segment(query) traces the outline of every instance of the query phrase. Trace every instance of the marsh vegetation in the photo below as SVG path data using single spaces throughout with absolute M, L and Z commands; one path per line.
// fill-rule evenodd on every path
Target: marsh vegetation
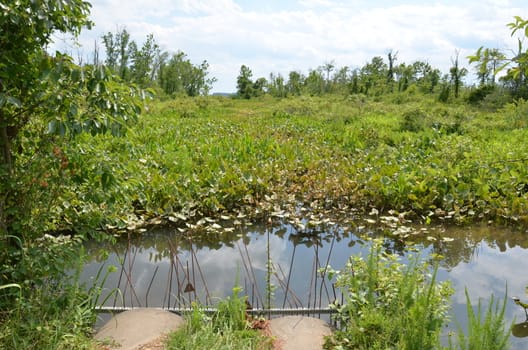
M 526 80 L 528 69 L 528 53 L 519 43 L 519 54 L 509 58 L 497 51 L 482 48 L 469 58 L 479 73 L 478 86 L 464 86 L 465 71 L 457 53 L 452 59 L 453 66 L 446 75 L 422 62 L 396 64 L 396 53 L 388 54 L 389 65 L 379 56 L 360 69 L 338 69 L 330 62 L 306 74 L 291 71 L 287 81 L 279 75 L 253 80 L 250 68 L 242 66 L 235 98 L 207 96 L 214 78 L 208 78 L 208 64 L 193 65 L 182 52 L 171 56 L 160 51 L 151 34 L 142 45 L 130 42 L 126 31 L 104 34 L 107 61 L 78 65 L 66 54 L 45 52 L 54 32 L 78 34 L 82 27 L 90 27 L 88 2 L 76 1 L 21 1 L 0 4 L 0 43 L 3 49 L 0 67 L 0 345 L 9 348 L 89 348 L 88 333 L 95 319 L 94 304 L 101 292 L 97 286 L 81 287 L 75 273 L 82 265 L 81 243 L 86 240 L 113 241 L 119 236 L 140 234 L 152 227 L 167 226 L 184 236 L 198 235 L 209 242 L 217 243 L 246 224 L 259 221 L 271 226 L 278 219 L 300 231 L 335 222 L 357 227 L 366 214 L 368 222 L 396 232 L 403 246 L 415 235 L 397 225 L 402 223 L 464 225 L 472 223 L 501 224 L 523 229 L 528 222 L 527 137 L 528 111 Z M 402 289 L 403 301 L 409 311 L 426 303 L 443 312 L 444 293 L 437 294 L 437 284 L 421 277 L 425 270 L 413 264 L 417 272 L 387 277 L 397 283 L 408 278 L 434 298 L 418 299 L 415 291 Z M 527 36 L 528 21 L 516 16 L 509 26 L 513 35 Z M 491 331 L 500 331 L 502 313 L 498 308 L 488 324 Z M 383 308 L 369 311 L 379 327 L 384 327 Z M 435 313 L 424 331 L 436 341 Z M 370 307 L 377 307 L 372 290 L 366 290 Z M 365 280 L 377 271 L 370 263 Z M 504 76 L 496 80 L 497 67 L 503 68 Z M 118 52 L 131 52 L 131 62 Z M 376 265 L 383 272 L 394 268 Z

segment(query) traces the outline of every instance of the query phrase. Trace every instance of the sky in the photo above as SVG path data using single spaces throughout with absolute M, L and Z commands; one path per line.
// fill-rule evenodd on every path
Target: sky
M 517 36 L 512 37 L 507 25 L 517 16 L 528 19 L 528 0 L 447 0 L 443 1 L 357 0 L 272 0 L 262 1 L 240 0 L 96 0 L 92 0 L 91 19 L 96 25 L 90 30 L 84 30 L 78 40 L 80 47 L 74 45 L 63 36 L 57 35 L 52 49 L 58 49 L 86 62 L 93 61 L 94 46 L 97 41 L 102 54 L 103 50 L 102 35 L 125 28 L 140 46 L 151 32 L 163 51 L 171 53 L 183 51 L 195 65 L 205 60 L 209 63 L 210 76 L 217 79 L 211 92 L 234 92 L 241 65 L 246 65 L 251 69 L 254 79 L 280 74 L 287 78 L 289 72 L 295 70 L 304 74 L 326 63 L 332 63 L 337 67 L 360 68 L 377 55 L 386 59 L 389 52 L 397 52 L 396 64 L 426 61 L 446 74 L 458 50 L 461 64 L 471 70 L 466 58 L 481 46 L 502 49 L 510 58 L 517 47 Z

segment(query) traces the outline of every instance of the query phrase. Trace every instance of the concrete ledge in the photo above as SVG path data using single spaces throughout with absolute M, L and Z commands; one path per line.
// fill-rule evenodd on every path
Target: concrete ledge
M 270 320 L 270 327 L 272 335 L 278 338 L 278 344 L 281 350 L 320 350 L 323 348 L 324 340 L 324 336 L 330 335 L 332 332 L 330 326 L 324 321 L 316 318 L 303 316 L 287 316 Z
M 95 335 L 95 339 L 102 341 L 108 341 L 113 344 L 111 349 L 129 350 L 133 350 L 157 339 L 163 335 L 180 327 L 184 324 L 184 319 L 177 315 L 167 311 L 159 309 L 145 308 L 139 308 L 123 312 L 116 315 L 105 324 Z

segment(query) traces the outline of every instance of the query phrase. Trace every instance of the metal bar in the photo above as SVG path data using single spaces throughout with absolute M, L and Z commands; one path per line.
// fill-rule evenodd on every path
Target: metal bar
M 330 308 L 277 308 L 266 309 L 262 308 L 263 309 L 250 309 L 246 310 L 246 314 L 257 315 L 261 314 L 284 315 L 291 315 L 314 314 L 330 314 L 335 313 L 335 310 Z M 117 313 L 135 309 L 142 309 L 135 307 L 121 307 L 105 306 L 95 307 L 95 311 L 99 313 Z M 148 308 L 151 309 L 164 310 L 175 313 L 182 314 L 192 312 L 193 308 Z M 200 309 L 206 313 L 213 313 L 218 312 L 216 308 L 203 307 L 205 308 Z
M 158 270 L 159 266 L 158 264 L 156 267 L 152 278 L 147 289 L 147 291 L 145 297 L 145 306 L 148 307 L 148 296 L 153 282 Z

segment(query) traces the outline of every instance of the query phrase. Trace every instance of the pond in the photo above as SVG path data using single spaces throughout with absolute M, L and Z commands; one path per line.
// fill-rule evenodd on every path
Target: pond
M 385 222 L 366 218 L 363 225 L 345 223 L 319 222 L 313 225 L 296 226 L 282 222 L 271 224 L 255 224 L 235 229 L 218 230 L 219 225 L 213 224 L 216 230 L 204 230 L 199 234 L 189 235 L 188 230 L 160 228 L 122 239 L 111 245 L 92 242 L 85 245 L 90 258 L 82 272 L 81 279 L 89 284 L 102 282 L 109 266 L 117 266 L 117 271 L 107 274 L 101 299 L 106 307 L 153 307 L 188 308 L 193 300 L 212 307 L 220 299 L 230 295 L 235 284 L 241 286 L 253 309 L 267 308 L 286 309 L 310 308 L 314 316 L 329 317 L 323 314 L 329 303 L 342 297 L 325 275 L 325 265 L 338 269 L 344 265 L 350 255 L 366 253 L 367 249 L 362 243 L 365 236 L 384 236 L 384 248 L 405 258 L 409 246 L 417 248 L 426 259 L 434 253 L 442 255 L 438 279 L 451 281 L 455 291 L 452 300 L 452 316 L 464 325 L 466 317 L 466 287 L 475 307 L 479 299 L 485 309 L 492 294 L 502 302 L 507 289 L 508 297 L 515 295 L 528 300 L 525 290 L 528 285 L 528 233 L 490 226 L 456 227 L 414 227 L 391 223 L 391 218 L 386 218 Z M 523 322 L 525 318 L 524 310 L 508 299 L 506 309 L 506 321 L 518 324 L 511 337 L 512 349 L 525 349 L 528 343 L 528 327 Z M 111 293 L 119 288 L 120 293 Z M 449 325 L 448 330 L 457 326 Z

